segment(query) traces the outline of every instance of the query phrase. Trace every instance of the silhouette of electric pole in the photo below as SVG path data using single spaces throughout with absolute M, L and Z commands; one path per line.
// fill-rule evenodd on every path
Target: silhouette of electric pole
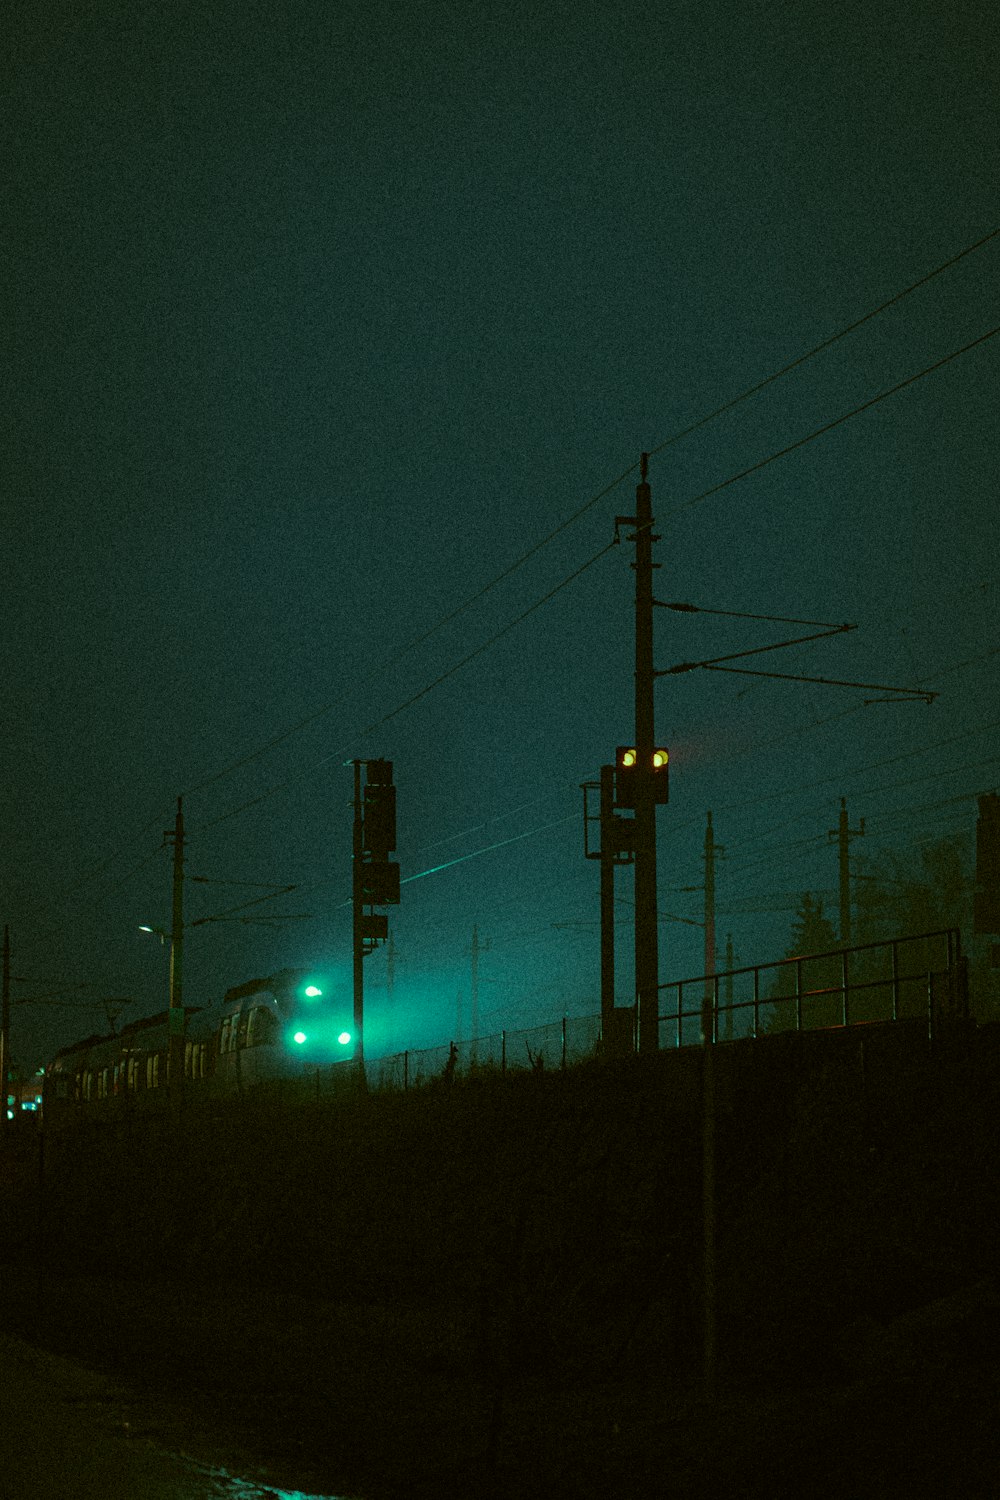
M 184 1083 L 185 1029 L 185 1013 L 183 1003 L 183 951 L 184 929 L 183 906 L 184 880 L 184 823 L 181 797 L 178 797 L 174 829 L 165 831 L 164 840 L 173 844 L 172 921 L 170 938 L 167 1081 L 169 1094 L 173 1103 L 179 1103 Z
M 490 943 L 480 944 L 477 924 L 473 925 L 470 953 L 471 959 L 470 1040 L 470 1064 L 476 1066 L 478 1059 L 479 1017 L 479 958 L 481 953 L 489 951 Z
M 716 972 L 715 923 L 715 859 L 724 855 L 724 846 L 715 843 L 711 810 L 707 814 L 707 822 L 704 846 L 705 874 L 704 895 L 704 945 L 705 1005 L 710 1008 L 714 1017 L 715 1005 L 714 978 Z M 711 1031 L 713 1024 L 713 1016 L 706 1020 Z
M 849 829 L 846 799 L 842 797 L 840 810 L 838 830 L 828 830 L 828 839 L 837 839 L 839 848 L 839 927 L 840 941 L 843 946 L 848 946 L 851 941 L 851 900 L 849 858 L 849 842 L 851 838 L 864 835 L 865 830 L 864 818 L 857 829 Z
M 635 560 L 635 736 L 636 765 L 642 770 L 635 782 L 634 845 L 635 883 L 635 980 L 638 1021 L 638 1043 L 640 1052 L 654 1052 L 659 1048 L 658 941 L 656 827 L 655 789 L 651 772 L 654 747 L 653 570 L 659 566 L 652 560 L 654 537 L 647 453 L 641 454 L 641 479 L 636 489 L 636 515 L 616 518 L 617 522 L 634 526 Z
M 0 1011 L 0 1135 L 6 1130 L 8 1123 L 8 1075 L 11 1069 L 10 1054 L 10 937 L 9 926 L 5 924 L 3 938 L 2 973 L 2 1007 Z

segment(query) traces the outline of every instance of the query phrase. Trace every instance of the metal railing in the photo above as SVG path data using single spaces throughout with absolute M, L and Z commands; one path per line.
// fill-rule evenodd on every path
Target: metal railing
M 660 1011 L 661 1045 L 680 1047 L 700 1044 L 706 1039 L 726 1041 L 783 1031 L 801 1031 L 905 1019 L 926 1019 L 930 1035 L 940 1015 L 963 1011 L 962 968 L 959 928 L 948 929 L 790 958 L 660 985 L 660 993 L 674 996 L 673 1009 Z
M 968 1012 L 959 930 L 950 929 L 784 959 L 660 985 L 659 994 L 674 998 L 673 1008 L 659 1011 L 660 1049 L 686 1048 L 783 1032 L 841 1028 L 877 1021 L 924 1020 L 931 1037 L 942 1017 Z M 565 1017 L 553 1023 L 522 1029 L 507 1029 L 468 1041 L 366 1058 L 365 1084 L 371 1090 L 401 1091 L 462 1077 L 558 1072 L 603 1055 L 612 1058 L 629 1055 L 635 1044 L 635 1011 L 631 1009 L 614 1012 L 630 1023 L 621 1035 L 602 1036 L 602 1016 Z M 356 1086 L 354 1059 L 306 1067 L 297 1076 L 297 1087 L 316 1100 Z M 216 1097 L 212 1079 L 204 1079 L 204 1097 Z M 130 1115 L 133 1096 L 128 1093 L 122 1115 Z M 96 1107 L 102 1118 L 107 1112 L 108 1099 Z
M 924 1020 L 931 1035 L 940 1016 L 962 1012 L 964 997 L 959 929 L 948 929 L 778 960 L 734 970 L 664 983 L 659 994 L 674 995 L 674 1007 L 659 1014 L 661 1048 L 703 1046 L 707 1030 L 713 1041 L 745 1039 L 780 1032 L 840 1028 L 880 1021 Z M 366 1081 L 371 1089 L 405 1090 L 443 1079 L 532 1071 L 558 1071 L 601 1054 L 601 1016 L 592 1015 L 522 1030 L 507 1030 L 461 1043 L 450 1043 L 366 1060 Z M 347 1076 L 352 1064 L 347 1060 L 323 1071 L 332 1086 Z M 326 1092 L 326 1079 L 316 1075 L 317 1094 Z

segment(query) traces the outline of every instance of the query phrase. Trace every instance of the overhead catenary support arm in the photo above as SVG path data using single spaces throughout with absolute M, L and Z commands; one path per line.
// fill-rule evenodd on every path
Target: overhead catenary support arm
M 755 669 L 737 668 L 705 663 L 705 669 L 710 670 L 804 682 L 859 688 L 899 695 L 885 700 L 871 700 L 875 701 L 908 701 L 919 698 L 929 705 L 940 695 L 936 692 L 919 689 L 887 685 L 763 671 Z

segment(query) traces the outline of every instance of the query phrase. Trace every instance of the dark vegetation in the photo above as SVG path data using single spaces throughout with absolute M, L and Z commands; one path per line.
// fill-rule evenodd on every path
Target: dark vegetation
M 706 1406 L 701 1392 L 701 1057 L 698 1051 L 568 1073 L 446 1082 L 405 1095 L 344 1098 L 320 1109 L 257 1095 L 223 1111 L 46 1139 L 42 1186 L 32 1137 L 6 1160 L 0 1224 L 5 1328 L 193 1404 L 268 1462 L 277 1482 L 361 1495 L 919 1495 L 996 1495 L 999 1304 L 995 1280 L 1000 1242 L 1000 1039 L 993 1027 L 960 1029 L 930 1045 L 919 1026 L 774 1038 L 717 1049 L 719 1402 Z

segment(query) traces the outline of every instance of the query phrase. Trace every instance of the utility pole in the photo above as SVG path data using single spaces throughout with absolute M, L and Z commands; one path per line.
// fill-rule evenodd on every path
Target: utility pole
M 182 1095 L 184 1079 L 185 1013 L 183 1002 L 183 951 L 184 929 L 183 909 L 184 825 L 182 806 L 182 798 L 178 796 L 174 830 L 166 831 L 164 837 L 173 843 L 173 879 L 171 940 L 169 969 L 168 1056 L 167 1085 L 172 1101 L 179 1104 Z
M 852 837 L 863 836 L 865 832 L 864 819 L 861 818 L 859 828 L 849 829 L 846 799 L 842 797 L 841 801 L 838 830 L 828 830 L 828 839 L 838 839 L 839 853 L 839 923 L 840 941 L 843 946 L 849 946 L 851 939 L 851 901 L 849 859 L 849 842 Z
M 614 766 L 601 766 L 599 811 L 600 827 L 600 979 L 602 1034 L 608 1047 L 611 1043 L 615 1004 L 615 978 L 614 887 L 616 818 L 614 812 Z
M 474 924 L 472 933 L 471 952 L 471 988 L 470 1043 L 470 1063 L 474 1068 L 477 1062 L 479 1015 L 478 968 L 479 952 L 478 925 Z
M 400 866 L 387 856 L 396 849 L 396 793 L 392 762 L 384 759 L 355 760 L 352 856 L 352 936 L 355 1058 L 358 1087 L 366 1090 L 364 1027 L 364 957 L 389 937 L 386 913 L 363 909 L 400 904 Z M 365 769 L 365 784 L 362 790 L 362 765 Z
M 704 1003 L 714 1014 L 715 1004 L 714 977 L 716 973 L 715 917 L 715 858 L 724 854 L 724 846 L 715 844 L 711 810 L 707 814 L 707 822 L 704 846 L 705 874 L 704 899 L 704 960 L 705 988 Z
M 655 744 L 654 719 L 653 604 L 653 545 L 651 491 L 647 480 L 648 454 L 641 455 L 641 479 L 636 489 L 635 542 L 635 742 L 637 765 L 642 770 L 635 783 L 635 978 L 638 1015 L 638 1040 L 640 1052 L 655 1052 L 659 1049 L 658 940 L 656 825 L 653 781 L 650 772 Z
M 724 1040 L 732 1040 L 734 1025 L 733 1009 L 734 989 L 733 981 L 734 953 L 731 933 L 727 934 L 726 945 L 725 1007 L 723 1028 L 724 1032 Z
M 0 1009 L 0 1133 L 6 1131 L 8 1124 L 8 1075 L 10 1071 L 10 939 L 9 926 L 5 924 L 3 940 L 2 971 L 2 1009 Z
M 707 815 L 704 851 L 705 869 L 704 926 L 705 956 L 705 988 L 702 1009 L 701 1028 L 703 1051 L 703 1142 L 703 1377 L 706 1402 L 714 1403 L 717 1386 L 716 1294 L 716 1114 L 715 1049 L 717 1025 L 717 1011 L 715 947 L 715 857 L 725 851 L 715 843 L 711 810 Z

